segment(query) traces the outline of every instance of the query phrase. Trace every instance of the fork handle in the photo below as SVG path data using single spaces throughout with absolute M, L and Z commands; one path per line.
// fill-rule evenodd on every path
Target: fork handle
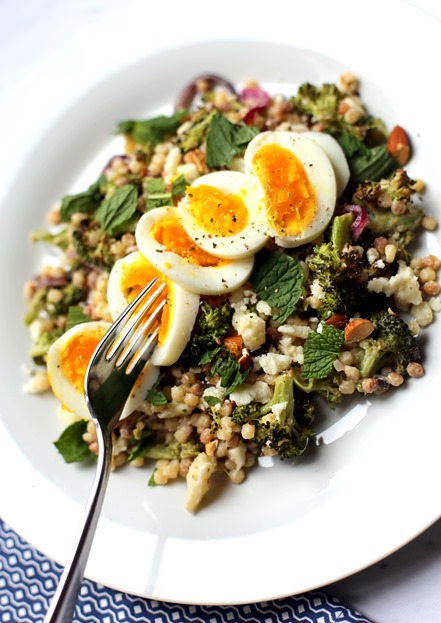
M 72 621 L 77 599 L 100 514 L 110 473 L 112 452 L 111 436 L 107 431 L 103 431 L 97 427 L 98 444 L 102 447 L 99 452 L 96 472 L 92 487 L 84 514 L 82 524 L 75 544 L 71 551 L 70 555 L 59 581 L 58 585 L 43 623 L 68 623 Z

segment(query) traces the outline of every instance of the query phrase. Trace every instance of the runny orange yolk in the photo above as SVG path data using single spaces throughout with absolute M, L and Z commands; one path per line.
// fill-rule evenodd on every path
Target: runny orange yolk
M 238 195 L 227 195 L 218 189 L 201 183 L 198 187 L 188 187 L 187 194 L 189 198 L 190 210 L 196 223 L 208 234 L 217 237 L 228 237 L 238 233 L 246 227 L 248 220 L 248 210 L 242 198 Z
M 168 332 L 171 319 L 172 291 L 166 278 L 153 265 L 141 256 L 137 260 L 131 263 L 124 272 L 121 278 L 121 288 L 126 295 L 127 301 L 130 303 L 149 282 L 155 278 L 165 282 L 166 287 L 149 310 L 149 314 L 166 298 L 167 300 L 159 317 L 161 323 L 158 336 L 159 343 L 163 343 Z
M 254 168 L 264 190 L 266 215 L 269 224 L 277 236 L 282 237 L 301 234 L 313 219 L 316 213 L 316 203 L 315 192 L 302 164 L 292 152 L 275 144 L 269 144 L 260 148 L 253 158 Z
M 190 262 L 198 265 L 202 267 L 212 267 L 217 266 L 222 263 L 222 260 L 209 254 L 199 247 L 195 243 L 188 235 L 182 226 L 178 216 L 172 215 L 168 215 L 156 221 L 150 230 L 151 235 L 155 241 L 164 246 L 165 250 L 174 253 Z
M 63 344 L 60 353 L 60 366 L 64 376 L 77 391 L 83 393 L 84 378 L 88 364 L 96 347 L 107 330 L 104 328 L 87 330 L 82 333 L 74 334 L 70 340 Z

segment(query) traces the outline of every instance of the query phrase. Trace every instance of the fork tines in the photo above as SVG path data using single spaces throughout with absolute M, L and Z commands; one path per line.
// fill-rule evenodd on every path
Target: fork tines
M 110 361 L 122 348 L 115 363 L 115 367 L 119 368 L 133 355 L 126 369 L 126 374 L 130 374 L 140 360 L 144 359 L 156 345 L 160 326 L 160 317 L 164 306 L 166 302 L 165 298 L 155 306 L 156 302 L 166 287 L 164 282 L 153 279 L 141 292 L 121 316 L 120 320 L 123 327 L 119 334 L 106 352 L 106 360 Z

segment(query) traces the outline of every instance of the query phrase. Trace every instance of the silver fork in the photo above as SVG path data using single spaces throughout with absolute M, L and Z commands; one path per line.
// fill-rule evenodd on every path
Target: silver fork
M 84 391 L 87 405 L 96 428 L 98 444 L 98 459 L 95 477 L 84 514 L 78 537 L 62 574 L 56 591 L 43 623 L 68 623 L 72 621 L 78 595 L 102 506 L 111 468 L 112 448 L 112 431 L 119 420 L 130 392 L 138 376 L 146 364 L 157 342 L 159 327 L 159 318 L 165 299 L 154 306 L 166 285 L 154 278 L 142 291 L 111 326 L 98 345 L 89 363 L 84 380 Z

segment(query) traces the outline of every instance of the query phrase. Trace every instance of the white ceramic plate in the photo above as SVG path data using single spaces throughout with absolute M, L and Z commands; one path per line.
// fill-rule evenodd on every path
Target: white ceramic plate
M 62 430 L 52 398 L 24 395 L 22 366 L 27 362 L 28 337 L 23 326 L 22 285 L 41 261 L 43 252 L 27 243 L 28 232 L 44 223 L 44 213 L 63 193 L 80 190 L 95 178 L 107 156 L 119 150 L 121 144 L 111 134 L 117 120 L 168 110 L 178 90 L 192 77 L 206 71 L 218 73 L 237 83 L 251 76 L 266 85 L 284 89 L 305 82 L 335 81 L 342 70 L 350 69 L 362 79 L 362 93 L 372 112 L 383 117 L 389 126 L 398 121 L 410 131 L 415 153 L 410 172 L 428 182 L 427 210 L 441 218 L 441 180 L 439 173 L 438 101 L 430 58 L 441 58 L 440 24 L 402 3 L 373 3 L 361 23 L 349 1 L 330 3 L 292 3 L 289 15 L 250 15 L 248 8 L 226 2 L 216 21 L 216 36 L 206 28 L 197 43 L 192 43 L 188 16 L 178 23 L 166 44 L 153 30 L 148 41 L 142 40 L 142 20 L 132 20 L 129 34 L 120 24 L 108 23 L 101 33 L 89 33 L 24 85 L 9 107 L 10 123 L 6 177 L 1 189 L 1 219 L 7 226 L 0 248 L 2 349 L 0 407 L 0 514 L 25 538 L 48 555 L 63 563 L 78 527 L 93 477 L 93 467 L 65 465 L 52 444 Z M 365 567 L 399 548 L 435 521 L 441 515 L 441 490 L 439 486 L 441 422 L 438 404 L 441 349 L 439 323 L 428 329 L 423 345 L 427 375 L 396 392 L 329 415 L 322 421 L 324 442 L 317 452 L 297 465 L 281 464 L 255 469 L 241 487 L 220 480 L 208 503 L 195 517 L 183 511 L 184 483 L 148 489 L 148 472 L 129 468 L 113 473 L 87 570 L 89 578 L 124 591 L 168 601 L 207 604 L 247 603 L 294 594 L 335 581 Z M 438 235 L 427 235 L 423 247 L 439 254 Z M 390 52 L 390 35 L 400 51 Z M 166 8 L 158 6 L 159 16 L 166 17 Z M 205 6 L 196 1 L 194 10 Z

